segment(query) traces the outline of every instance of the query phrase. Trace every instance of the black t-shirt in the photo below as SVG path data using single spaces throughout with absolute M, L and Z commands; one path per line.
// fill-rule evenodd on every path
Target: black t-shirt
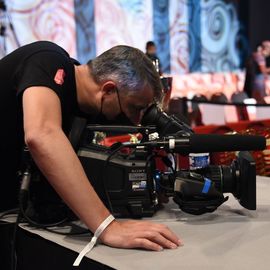
M 23 119 L 22 104 L 22 95 L 25 89 L 32 86 L 44 86 L 49 88 L 57 94 L 61 102 L 62 118 L 62 127 L 65 133 L 68 134 L 73 116 L 79 114 L 76 92 L 76 86 L 74 68 L 74 64 L 79 64 L 69 56 L 67 52 L 56 44 L 46 41 L 39 41 L 19 48 L 7 56 L 0 60 L 0 121 L 1 125 L 0 140 L 0 151 L 1 155 L 5 160 L 6 167 L 12 163 L 13 169 L 19 165 L 20 152 L 24 143 Z

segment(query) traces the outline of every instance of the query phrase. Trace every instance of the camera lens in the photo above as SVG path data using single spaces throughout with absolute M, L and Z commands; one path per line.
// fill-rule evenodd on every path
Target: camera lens
M 249 152 L 245 151 L 241 151 L 238 155 L 237 159 L 233 161 L 231 165 L 229 166 L 222 165 L 220 166 L 211 165 L 205 168 L 199 170 L 196 172 L 200 173 L 215 183 L 215 188 L 219 191 L 223 193 L 231 193 L 238 199 L 240 204 L 244 207 L 251 210 L 256 210 L 256 171 L 255 162 L 253 158 Z
M 199 172 L 203 174 L 206 177 L 210 179 L 214 183 L 217 190 L 223 193 L 232 193 L 234 192 L 237 180 L 235 172 L 234 166 L 225 166 L 223 165 L 221 166 L 210 165 L 204 169 L 201 169 Z

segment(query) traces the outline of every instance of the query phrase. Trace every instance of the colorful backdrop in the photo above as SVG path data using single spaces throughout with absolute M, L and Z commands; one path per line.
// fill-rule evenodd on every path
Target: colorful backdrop
M 74 57 L 83 63 L 115 45 L 120 44 L 125 44 L 137 47 L 144 51 L 146 42 L 153 39 L 156 43 L 164 72 L 172 74 L 185 74 L 191 72 L 216 72 L 234 70 L 240 67 L 246 45 L 244 30 L 238 18 L 235 1 L 211 0 L 98 0 L 67 0 L 63 1 L 57 0 L 6 0 L 7 10 L 1 10 L 0 19 L 1 28 L 5 27 L 4 35 L 1 36 L 0 52 L 2 56 L 20 46 L 36 40 L 50 40 L 62 46 Z M 241 52 L 238 48 L 244 48 Z M 13 31 L 10 23 L 14 27 Z

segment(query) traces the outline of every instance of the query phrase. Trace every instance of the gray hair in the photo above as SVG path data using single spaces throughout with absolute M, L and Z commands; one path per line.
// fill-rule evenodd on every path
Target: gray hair
M 92 76 L 96 83 L 100 84 L 108 80 L 114 81 L 120 91 L 124 92 L 128 95 L 145 88 L 146 87 L 150 87 L 154 93 L 155 101 L 160 101 L 162 94 L 162 86 L 159 75 L 150 59 L 140 50 L 129 46 L 121 45 L 113 47 L 87 63 Z

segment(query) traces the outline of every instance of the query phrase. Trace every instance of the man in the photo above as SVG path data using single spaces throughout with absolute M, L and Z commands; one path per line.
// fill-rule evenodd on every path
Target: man
M 267 65 L 267 58 L 269 58 L 270 52 L 270 41 L 264 41 L 257 47 L 256 51 L 251 54 L 248 58 L 246 62 L 246 74 L 244 86 L 244 90 L 248 96 L 256 99 L 258 103 L 265 103 L 264 97 L 267 95 L 266 90 L 266 81 L 270 73 L 270 69 Z
M 110 214 L 95 192 L 86 176 L 77 156 L 72 147 L 67 137 L 70 129 L 73 116 L 86 114 L 110 120 L 130 121 L 137 125 L 140 121 L 144 111 L 150 104 L 161 98 L 161 87 L 158 75 L 149 59 L 140 50 L 126 46 L 117 46 L 105 52 L 85 65 L 80 65 L 75 61 L 61 48 L 55 44 L 43 41 L 30 44 L 18 49 L 0 61 L 0 73 L 1 89 L 0 93 L 1 141 L 2 169 L 0 203 L 2 209 L 14 206 L 15 195 L 10 195 L 16 188 L 15 174 L 20 162 L 20 151 L 25 141 L 36 164 L 52 186 L 66 203 L 88 227 L 94 233 L 99 226 Z M 142 248 L 158 251 L 164 248 L 176 248 L 180 243 L 178 237 L 165 226 L 148 222 L 138 221 L 124 221 L 120 222 L 114 220 L 103 232 L 100 237 L 101 241 L 110 246 L 122 248 Z
M 155 67 L 157 71 L 161 76 L 162 74 L 161 65 L 160 60 L 157 55 L 157 51 L 155 43 L 152 41 L 148 41 L 146 44 L 146 53 L 145 53 L 150 60 L 151 60 Z

